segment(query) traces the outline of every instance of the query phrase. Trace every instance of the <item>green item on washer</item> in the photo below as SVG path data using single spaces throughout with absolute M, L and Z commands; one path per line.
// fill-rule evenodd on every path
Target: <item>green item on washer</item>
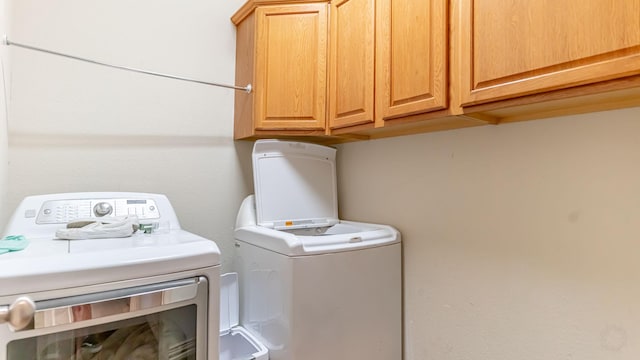
M 148 234 L 152 233 L 155 227 L 154 224 L 139 224 L 139 230 L 146 234 Z
M 0 240 L 0 255 L 12 251 L 18 251 L 22 250 L 28 246 L 29 242 L 24 235 L 9 235 Z

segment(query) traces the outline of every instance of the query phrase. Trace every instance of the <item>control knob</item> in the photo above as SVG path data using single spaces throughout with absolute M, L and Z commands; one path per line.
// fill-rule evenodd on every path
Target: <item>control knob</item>
M 113 208 L 110 203 L 104 202 L 100 202 L 95 205 L 93 209 L 94 214 L 98 217 L 102 217 L 111 214 L 113 210 Z

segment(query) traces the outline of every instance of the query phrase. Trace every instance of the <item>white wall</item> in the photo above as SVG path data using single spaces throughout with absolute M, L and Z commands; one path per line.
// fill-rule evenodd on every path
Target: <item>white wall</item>
M 234 95 L 232 90 L 143 75 L 12 47 L 12 93 L 9 120 L 9 208 L 13 209 L 23 197 L 30 194 L 84 191 L 141 191 L 167 194 L 177 211 L 183 228 L 215 240 L 222 249 L 225 266 L 232 252 L 232 233 L 236 212 L 243 197 L 251 191 L 251 176 L 245 176 L 250 169 L 250 143 L 233 143 L 232 136 Z M 109 63 L 209 81 L 232 84 L 234 80 L 235 46 L 235 28 L 228 18 L 242 5 L 243 0 L 208 1 L 142 0 L 138 1 L 116 0 L 107 1 L 61 0 L 53 2 L 33 0 L 10 0 L 13 6 L 9 40 Z
M 402 232 L 404 244 L 404 302 L 405 360 L 458 360 L 637 359 L 640 353 L 640 108 L 585 115 L 426 134 L 339 145 L 339 199 L 342 218 L 393 224 Z

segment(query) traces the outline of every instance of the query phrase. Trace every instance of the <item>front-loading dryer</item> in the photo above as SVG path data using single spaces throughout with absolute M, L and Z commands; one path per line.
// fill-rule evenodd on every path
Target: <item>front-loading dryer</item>
M 25 249 L 0 255 L 0 322 L 7 322 L 0 325 L 0 360 L 39 359 L 178 359 L 195 360 L 218 359 L 220 251 L 214 242 L 182 229 L 172 206 L 164 195 L 143 193 L 93 192 L 31 196 L 24 199 L 9 222 L 5 235 L 23 236 L 30 242 Z M 56 239 L 54 234 L 75 219 L 99 219 L 102 215 L 123 216 L 135 215 L 139 220 L 140 230 L 128 237 L 73 240 Z

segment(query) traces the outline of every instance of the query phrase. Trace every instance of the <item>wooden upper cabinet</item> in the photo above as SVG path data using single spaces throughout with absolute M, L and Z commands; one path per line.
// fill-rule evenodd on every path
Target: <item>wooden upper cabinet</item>
M 376 0 L 376 120 L 377 126 L 382 126 L 384 121 L 403 116 L 447 108 L 448 86 L 447 82 L 448 22 L 447 0 Z
M 327 3 L 301 5 L 271 6 L 256 8 L 256 35 L 257 39 L 255 49 L 255 82 L 256 130 L 278 129 L 324 129 L 326 122 L 326 83 L 328 22 Z
M 459 47 L 452 50 L 460 54 L 460 97 L 463 106 L 505 99 L 640 74 L 640 0 L 613 1 L 609 0 L 547 0 L 525 1 L 501 0 L 483 1 L 459 0 L 459 13 L 454 14 L 454 19 L 459 25 Z
M 317 2 L 310 0 L 249 0 L 231 19 L 237 27 L 236 84 L 253 83 L 253 94 L 235 92 L 235 139 L 252 139 L 266 137 L 314 136 L 317 141 L 366 138 L 423 129 L 415 123 L 430 122 L 426 128 L 432 130 L 468 126 L 470 122 L 437 118 L 451 115 L 448 105 L 449 5 L 449 0 L 337 0 Z M 383 128 L 392 126 L 394 130 L 390 132 Z M 479 121 L 470 121 L 475 126 Z
M 375 40 L 374 23 L 375 19 L 374 0 L 336 0 L 331 3 L 330 49 L 329 94 L 329 125 L 333 129 L 362 124 L 373 123 L 374 119 L 374 64 Z

